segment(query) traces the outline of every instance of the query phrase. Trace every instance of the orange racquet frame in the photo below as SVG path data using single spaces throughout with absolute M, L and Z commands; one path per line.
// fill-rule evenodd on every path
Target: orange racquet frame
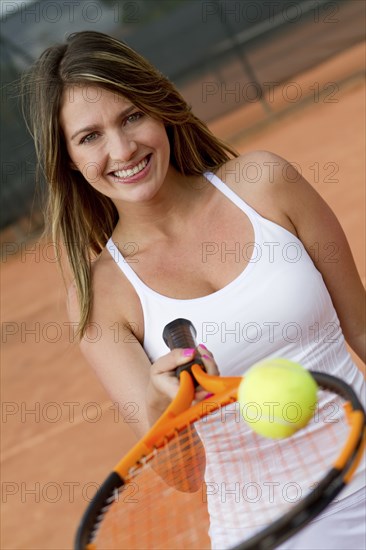
M 96 494 L 86 511 L 82 520 L 76 537 L 75 550 L 98 550 L 93 543 L 94 536 L 110 505 L 114 500 L 115 492 L 128 482 L 130 472 L 142 467 L 153 458 L 155 453 L 189 425 L 232 402 L 236 402 L 238 387 L 243 377 L 224 377 L 208 375 L 198 362 L 194 361 L 180 372 L 180 385 L 177 395 L 163 414 L 148 432 L 118 463 Z M 347 420 L 350 428 L 342 449 L 324 477 L 315 489 L 297 504 L 286 514 L 250 539 L 235 547 L 235 550 L 252 550 L 273 548 L 297 532 L 322 511 L 338 494 L 351 479 L 359 463 L 365 447 L 365 413 L 361 404 L 353 389 L 344 382 L 333 376 L 320 372 L 310 371 L 320 388 L 327 389 L 343 397 L 346 401 L 344 407 Z M 174 342 L 169 347 L 192 347 L 192 339 L 187 334 L 187 326 L 192 330 L 190 321 L 179 319 L 169 324 L 166 329 L 173 326 L 174 330 L 184 328 L 183 332 L 178 339 L 179 345 Z M 210 399 L 191 405 L 194 398 L 196 384 L 214 394 Z

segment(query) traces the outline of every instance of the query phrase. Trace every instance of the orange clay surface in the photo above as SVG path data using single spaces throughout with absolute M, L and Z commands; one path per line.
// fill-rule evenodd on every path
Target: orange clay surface
M 9 256 L 2 266 L 2 316 L 3 328 L 1 366 L 2 400 L 1 448 L 2 513 L 0 549 L 70 549 L 81 513 L 97 486 L 118 460 L 135 441 L 131 426 L 118 417 L 117 411 L 72 340 L 65 307 L 65 292 L 62 280 L 55 263 L 52 247 L 36 242 L 19 248 L 19 253 Z M 362 47 L 357 46 L 297 79 L 305 87 L 317 81 L 321 83 L 338 82 L 339 89 L 330 103 L 326 97 L 316 102 L 311 98 L 307 104 L 289 111 L 245 137 L 240 137 L 241 130 L 246 124 L 246 111 L 240 110 L 210 125 L 217 134 L 231 141 L 240 152 L 256 149 L 266 149 L 281 155 L 300 166 L 303 174 L 334 209 L 348 237 L 361 277 L 365 283 L 365 187 L 364 183 L 365 163 L 364 121 L 365 117 L 364 82 L 353 76 L 363 65 Z M 277 104 L 274 110 L 281 111 L 283 105 Z M 130 410 L 132 422 L 134 409 L 133 403 Z M 249 118 L 255 119 L 255 114 L 247 112 Z

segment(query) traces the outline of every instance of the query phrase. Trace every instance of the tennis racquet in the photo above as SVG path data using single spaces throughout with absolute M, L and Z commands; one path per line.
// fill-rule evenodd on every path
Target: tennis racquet
M 211 376 L 206 373 L 197 352 L 195 360 L 176 370 L 180 380 L 179 393 L 158 421 L 117 465 L 101 486 L 85 512 L 76 535 L 75 550 L 122 549 L 189 549 L 230 548 L 240 550 L 274 548 L 296 533 L 326 508 L 352 479 L 363 453 L 365 438 L 365 415 L 362 405 L 352 388 L 342 381 L 325 373 L 310 371 L 319 387 L 319 404 L 309 425 L 286 440 L 268 440 L 252 432 L 242 419 L 236 393 L 242 377 Z M 163 337 L 169 348 L 196 348 L 194 327 L 187 319 L 176 319 L 165 327 Z M 212 394 L 208 399 L 192 405 L 197 384 Z

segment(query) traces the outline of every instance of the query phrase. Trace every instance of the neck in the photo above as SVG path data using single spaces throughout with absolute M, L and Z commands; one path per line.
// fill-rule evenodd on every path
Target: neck
M 213 188 L 203 176 L 185 176 L 175 171 L 171 170 L 161 187 L 154 197 L 149 200 L 132 203 L 122 202 L 116 204 L 120 217 L 113 234 L 113 238 L 122 242 L 128 240 L 138 240 L 147 243 L 156 241 L 157 239 L 170 238 L 180 235 L 188 223 L 193 223 L 212 193 Z

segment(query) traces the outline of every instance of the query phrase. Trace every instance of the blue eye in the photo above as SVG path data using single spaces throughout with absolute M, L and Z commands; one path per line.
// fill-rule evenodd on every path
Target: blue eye
M 141 112 L 138 111 L 133 113 L 127 117 L 126 122 L 134 122 L 140 119 L 140 118 L 144 116 L 145 115 Z
M 95 132 L 93 132 L 89 134 L 81 138 L 83 139 L 80 140 L 80 144 L 88 143 L 92 141 L 97 137 L 97 133 Z

